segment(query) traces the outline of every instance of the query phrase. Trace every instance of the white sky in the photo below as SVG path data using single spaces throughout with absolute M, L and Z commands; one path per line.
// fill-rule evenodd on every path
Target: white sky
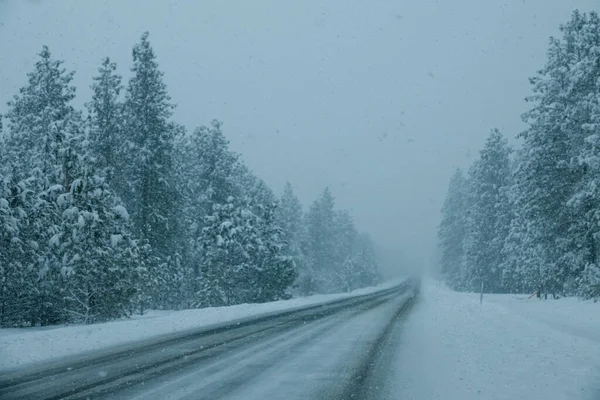
M 178 104 L 174 119 L 189 129 L 218 117 L 234 150 L 242 153 L 248 165 L 278 192 L 289 179 L 306 206 L 326 185 L 330 185 L 340 207 L 350 209 L 361 229 L 370 232 L 381 245 L 406 253 L 408 258 L 428 263 L 435 247 L 435 232 L 449 177 L 455 167 L 469 165 L 492 127 L 497 127 L 512 139 L 523 127 L 519 115 L 527 109 L 523 99 L 529 92 L 528 77 L 543 66 L 548 36 L 558 34 L 558 25 L 568 20 L 574 7 L 586 12 L 599 7 L 597 0 L 433 0 L 405 1 L 377 0 L 283 1 L 279 0 L 163 1 L 0 0 L 0 112 L 6 111 L 6 102 L 24 83 L 43 44 L 47 44 L 55 57 L 66 61 L 65 67 L 77 70 L 78 106 L 90 98 L 89 86 L 102 57 L 109 55 L 118 64 L 120 74 L 129 77 L 132 47 L 144 30 L 148 30 L 173 101 Z

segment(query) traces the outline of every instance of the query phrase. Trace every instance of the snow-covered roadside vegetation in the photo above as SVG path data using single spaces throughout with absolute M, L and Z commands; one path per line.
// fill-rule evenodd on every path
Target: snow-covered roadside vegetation
M 218 120 L 189 132 L 171 119 L 173 106 L 147 32 L 134 47 L 130 81 L 125 87 L 111 59 L 104 58 L 92 83 L 93 95 L 83 111 L 74 108 L 73 76 L 45 45 L 25 84 L 9 104 L 8 112 L 0 121 L 0 317 L 0 327 L 34 326 L 70 323 L 93 323 L 145 312 L 147 308 L 164 310 L 226 306 L 244 303 L 267 302 L 290 298 L 292 291 L 303 294 L 343 292 L 374 284 L 379 280 L 376 257 L 369 235 L 358 233 L 350 213 L 336 209 L 334 197 L 327 188 L 305 213 L 289 183 L 280 198 L 248 168 L 239 155 L 232 152 Z
M 547 54 L 547 64 L 531 79 L 532 95 L 527 99 L 531 106 L 522 117 L 529 127 L 519 135 L 524 145 L 515 151 L 509 147 L 507 141 L 497 129 L 492 131 L 478 159 L 473 164 L 466 175 L 458 169 L 452 178 L 443 208 L 439 236 L 442 252 L 442 271 L 451 287 L 458 290 L 479 291 L 483 285 L 486 292 L 537 293 L 539 297 L 577 295 L 583 298 L 600 298 L 600 65 L 600 18 L 596 12 L 586 14 L 575 11 L 569 21 L 561 27 L 562 38 L 551 38 Z

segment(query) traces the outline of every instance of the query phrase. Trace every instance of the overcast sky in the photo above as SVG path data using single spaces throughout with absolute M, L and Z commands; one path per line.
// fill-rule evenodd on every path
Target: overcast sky
M 49 46 L 55 58 L 64 59 L 69 70 L 76 70 L 77 104 L 90 100 L 89 86 L 102 57 L 109 56 L 118 63 L 120 73 L 129 78 L 132 46 L 147 29 L 171 95 L 177 106 L 175 120 L 190 129 L 216 118 L 222 120 L 233 150 L 242 153 L 247 164 L 279 193 L 287 180 L 291 180 L 305 206 L 329 184 L 340 207 L 350 209 L 361 229 L 369 232 L 381 244 L 428 263 L 435 246 L 435 232 L 449 177 L 456 166 L 466 167 L 473 160 L 492 126 L 500 129 L 512 139 L 523 127 L 519 115 L 527 109 L 523 99 L 529 92 L 528 77 L 543 65 L 549 35 L 558 35 L 558 25 L 566 21 L 575 7 L 587 12 L 598 7 L 598 0 L 425 0 L 413 1 L 369 0 L 293 1 L 271 0 L 207 1 L 164 1 L 0 0 L 0 112 L 6 111 L 6 102 L 23 84 L 43 44 Z

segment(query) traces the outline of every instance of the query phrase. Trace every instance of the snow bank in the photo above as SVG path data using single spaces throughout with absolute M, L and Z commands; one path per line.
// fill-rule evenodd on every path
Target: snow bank
M 424 281 L 421 296 L 402 330 L 398 355 L 393 366 L 395 381 L 388 391 L 398 398 L 433 399 L 585 399 L 600 398 L 600 303 L 584 302 L 572 298 L 542 301 L 524 296 L 502 295 L 484 295 L 483 304 L 479 305 L 479 293 L 456 293 L 433 281 Z
M 0 329 L 0 370 L 20 368 L 29 364 L 119 345 L 193 328 L 197 328 L 247 317 L 304 306 L 313 305 L 329 301 L 370 293 L 397 285 L 403 280 L 393 280 L 375 287 L 360 289 L 345 294 L 319 295 L 261 304 L 244 304 L 232 306 L 179 311 L 151 311 L 142 316 L 135 316 L 130 319 L 90 325 L 65 326 L 34 328 Z
M 509 312 L 526 319 L 542 323 L 554 330 L 560 331 L 566 334 L 589 339 L 600 343 L 600 302 L 586 301 L 571 297 L 554 300 L 540 300 L 536 298 L 527 299 L 530 296 L 520 295 L 484 295 L 486 302 L 494 305 L 502 312 Z

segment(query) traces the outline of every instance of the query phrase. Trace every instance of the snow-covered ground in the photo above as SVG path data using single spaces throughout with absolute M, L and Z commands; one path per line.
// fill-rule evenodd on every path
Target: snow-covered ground
M 433 281 L 423 281 L 422 296 L 408 318 L 403 320 L 391 369 L 394 378 L 387 380 L 384 398 L 423 399 L 600 399 L 600 303 L 584 302 L 571 298 L 543 301 L 525 296 L 501 295 L 485 295 L 483 305 L 479 305 L 479 294 L 456 293 Z
M 396 279 L 371 288 L 359 289 L 349 293 L 326 295 L 319 295 L 261 304 L 243 304 L 234 306 L 178 311 L 151 311 L 142 316 L 135 316 L 130 319 L 90 325 L 63 326 L 35 328 L 0 329 L 0 370 L 25 367 L 29 364 L 101 349 L 159 336 L 263 314 L 317 304 L 386 289 L 398 284 L 403 279 Z

